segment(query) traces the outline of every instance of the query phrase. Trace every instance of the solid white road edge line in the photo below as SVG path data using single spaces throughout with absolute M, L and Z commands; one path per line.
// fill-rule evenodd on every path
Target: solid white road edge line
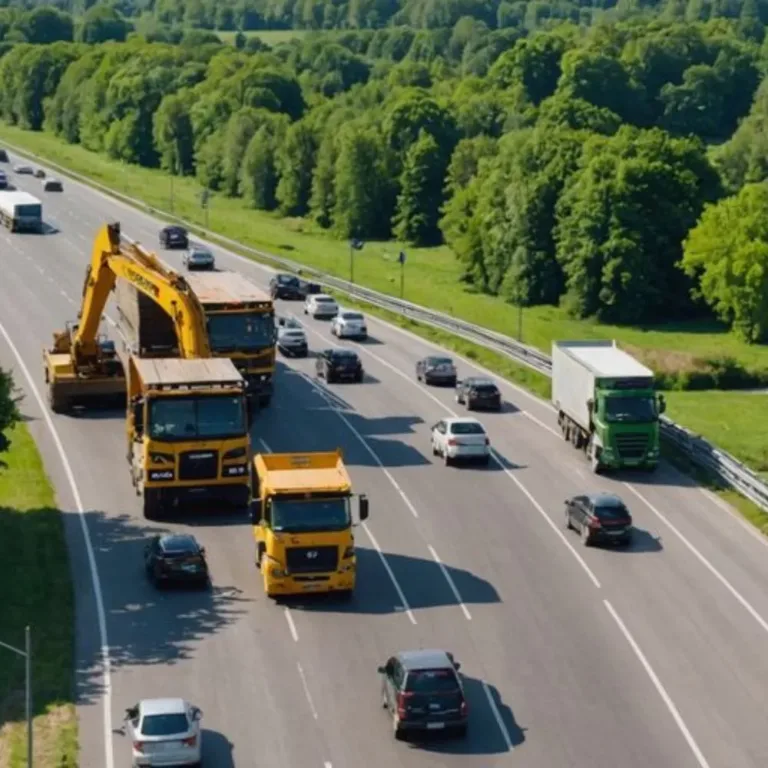
M 622 483 L 637 497 L 664 523 L 702 564 L 712 574 L 755 620 L 764 631 L 768 632 L 768 622 L 759 613 L 727 579 L 679 530 L 674 524 L 629 483 Z
M 297 666 L 304 690 L 312 715 L 315 720 L 318 720 L 318 713 L 313 702 L 304 671 L 300 662 L 297 662 Z
M 483 680 L 482 686 L 492 712 L 509 751 L 514 751 L 514 747 L 507 728 L 500 713 L 488 684 Z
M 36 384 L 19 351 L 2 323 L 0 323 L 0 332 L 16 360 L 27 381 L 28 386 L 39 406 L 61 461 L 75 504 L 86 549 L 90 573 L 96 602 L 103 684 L 103 721 L 105 760 L 105 768 L 113 768 L 114 762 L 112 736 L 112 701 L 111 668 L 106 619 L 101 583 L 92 542 L 85 515 L 85 511 L 73 471 L 59 435 L 45 402 Z
M 428 547 L 433 558 L 440 568 L 445 578 L 454 594 L 459 605 L 467 620 L 471 620 L 471 614 L 464 603 L 458 590 L 453 580 L 445 566 L 440 559 L 434 548 L 430 545 Z
M 388 563 L 384 554 L 366 523 L 363 521 L 362 526 L 372 543 L 396 591 L 401 602 L 401 608 L 407 615 L 412 624 L 417 624 L 415 617 L 395 576 Z M 262 438 L 258 438 L 259 442 L 265 450 L 269 453 L 273 452 L 269 446 Z M 292 623 L 292 618 L 288 617 L 290 622 Z
M 526 497 L 536 510 L 543 518 L 569 550 L 585 572 L 596 588 L 600 589 L 601 585 L 598 579 L 578 552 L 526 487 L 504 464 L 496 452 L 492 450 L 493 459 L 506 475 Z M 366 353 L 397 375 L 409 382 L 451 416 L 458 417 L 456 413 L 425 387 L 405 374 L 395 366 L 361 346 L 360 350 Z M 309 328 L 310 332 L 322 339 L 324 343 L 328 343 L 337 348 L 342 348 L 337 344 L 327 340 L 316 330 Z M 359 440 L 364 441 L 354 428 L 348 424 Z M 364 443 L 368 451 L 378 460 L 369 447 Z M 345 417 L 337 411 L 338 415 L 346 421 Z M 311 379 L 305 376 L 312 384 Z
M 645 670 L 669 711 L 701 768 L 709 768 L 709 765 L 681 716 L 677 708 L 635 640 L 618 614 L 609 601 L 604 599 L 603 603 L 622 633 Z

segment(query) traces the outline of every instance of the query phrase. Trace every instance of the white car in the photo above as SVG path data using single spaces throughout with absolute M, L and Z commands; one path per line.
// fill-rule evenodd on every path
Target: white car
M 459 460 L 475 460 L 485 464 L 489 463 L 491 456 L 490 441 L 483 426 L 478 420 L 471 418 L 445 418 L 433 425 L 431 435 L 432 451 L 434 455 L 443 457 L 446 465 Z
M 336 335 L 339 339 L 346 338 L 359 339 L 363 340 L 367 338 L 367 328 L 364 316 L 359 312 L 348 310 L 340 310 L 333 320 L 330 329 L 332 334 Z
M 338 304 L 332 297 L 325 294 L 314 294 L 308 296 L 305 302 L 304 309 L 304 313 L 314 318 L 332 318 L 336 316 L 339 310 Z
M 306 334 L 302 328 L 288 327 L 283 327 L 278 330 L 277 348 L 284 354 L 296 357 L 306 357 L 308 354 L 308 344 Z
M 201 737 L 200 720 L 202 716 L 201 710 L 180 698 L 144 699 L 126 712 L 132 745 L 132 768 L 162 766 L 195 766 L 201 764 Z

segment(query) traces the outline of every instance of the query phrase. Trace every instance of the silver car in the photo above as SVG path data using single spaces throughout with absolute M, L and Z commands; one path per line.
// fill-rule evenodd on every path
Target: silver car
M 201 737 L 200 720 L 202 716 L 201 710 L 183 699 L 177 698 L 144 699 L 135 706 L 126 711 L 126 720 L 129 726 L 132 745 L 132 768 L 155 766 L 196 766 L 201 764 Z
M 212 252 L 206 248 L 199 246 L 193 246 L 186 252 L 182 258 L 183 265 L 190 270 L 212 270 L 215 266 L 215 258 Z
M 478 420 L 471 418 L 445 418 L 433 425 L 431 435 L 432 451 L 433 455 L 442 456 L 447 466 L 457 460 L 475 460 L 485 464 L 489 463 L 491 456 L 490 440 L 483 426 Z
M 302 328 L 286 327 L 279 329 L 277 345 L 281 352 L 284 354 L 296 357 L 306 357 L 308 354 L 308 344 L 305 332 Z

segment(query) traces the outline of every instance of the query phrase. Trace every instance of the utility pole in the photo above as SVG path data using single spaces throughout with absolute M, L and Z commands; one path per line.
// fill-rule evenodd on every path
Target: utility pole
M 32 661 L 31 642 L 31 629 L 28 624 L 25 629 L 25 646 L 24 650 L 0 641 L 0 646 L 25 658 L 25 702 L 27 729 L 27 768 L 32 768 L 33 764 L 33 730 L 31 678 L 31 665 Z
M 205 229 L 208 230 L 209 212 L 209 190 L 206 188 L 204 188 L 201 193 L 201 207 L 203 208 L 205 217 Z
M 355 238 L 352 238 L 349 243 L 349 249 L 350 247 L 349 256 L 350 260 L 349 263 L 350 283 L 354 283 L 354 252 L 363 250 L 364 245 L 363 241 Z
M 174 154 L 171 164 L 170 175 L 170 213 L 173 214 L 174 212 L 174 178 L 176 171 L 177 164 L 176 159 L 176 155 Z
M 400 298 L 403 299 L 404 297 L 404 271 L 406 260 L 406 255 L 404 251 L 400 251 L 399 255 L 398 260 L 400 264 Z

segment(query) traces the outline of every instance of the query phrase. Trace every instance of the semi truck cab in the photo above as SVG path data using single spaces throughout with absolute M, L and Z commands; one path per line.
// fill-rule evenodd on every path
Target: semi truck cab
M 253 467 L 253 503 L 252 516 L 254 536 L 256 543 L 256 565 L 260 568 L 266 594 L 270 597 L 319 592 L 334 592 L 344 597 L 351 597 L 356 581 L 356 559 L 353 531 L 353 495 L 351 482 L 340 451 L 310 453 L 256 454 Z M 362 494 L 357 497 L 358 516 L 361 523 L 369 517 L 368 498 Z

